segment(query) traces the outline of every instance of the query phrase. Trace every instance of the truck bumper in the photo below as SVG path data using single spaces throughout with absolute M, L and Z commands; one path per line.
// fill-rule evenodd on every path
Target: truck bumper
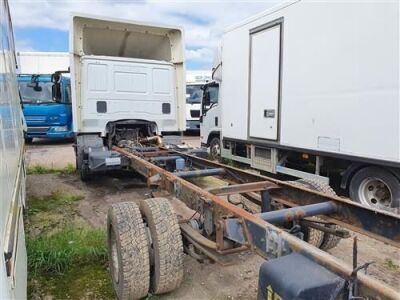
M 64 126 L 44 126 L 38 127 L 28 126 L 26 137 L 31 138 L 45 138 L 54 139 L 73 138 L 74 136 L 74 132 L 70 130 L 59 130 Z
M 200 130 L 200 121 L 198 120 L 187 120 L 186 123 L 186 130 Z

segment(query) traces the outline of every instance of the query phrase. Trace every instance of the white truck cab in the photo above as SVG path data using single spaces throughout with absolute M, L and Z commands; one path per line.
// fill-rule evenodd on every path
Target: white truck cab
M 221 143 L 220 134 L 221 128 L 220 109 L 220 105 L 218 105 L 219 89 L 219 83 L 216 81 L 212 81 L 202 86 L 203 94 L 201 105 L 200 130 L 200 136 L 201 146 L 204 147 L 210 148 L 209 152 L 212 159 L 215 159 L 220 156 L 220 141 Z
M 201 103 L 203 95 L 202 86 L 211 80 L 211 72 L 203 70 L 194 70 L 186 72 L 186 130 L 194 130 L 198 131 L 200 128 Z
M 129 143 L 138 147 L 150 140 L 160 142 L 160 135 L 186 130 L 185 109 L 185 88 L 184 37 L 183 29 L 179 27 L 159 25 L 79 14 L 73 14 L 71 19 L 70 42 L 71 78 L 74 130 L 76 134 L 75 150 L 77 167 L 83 180 L 89 179 L 92 173 L 127 167 L 127 161 L 111 148 L 115 145 Z

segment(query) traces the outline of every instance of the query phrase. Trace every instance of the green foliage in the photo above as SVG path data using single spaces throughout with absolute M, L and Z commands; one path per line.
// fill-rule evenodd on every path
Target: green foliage
M 385 267 L 390 270 L 392 271 L 396 271 L 400 270 L 400 266 L 395 263 L 389 258 L 388 257 L 385 261 Z
M 70 206 L 84 198 L 81 196 L 73 195 L 65 193 L 60 191 L 56 191 L 47 196 L 36 198 L 36 197 L 29 199 L 28 206 L 28 213 L 47 212 L 53 211 L 55 212 L 60 209 L 65 210 L 65 206 Z
M 27 168 L 27 173 L 28 175 L 41 174 L 73 174 L 77 171 L 74 165 L 70 163 L 68 163 L 66 167 L 60 169 L 58 168 L 50 168 L 46 166 L 40 165 L 34 165 Z
M 74 174 L 76 172 L 76 168 L 72 163 L 68 163 L 66 167 L 64 167 L 61 171 L 62 174 Z
M 28 258 L 28 299 L 44 299 L 48 298 L 57 299 L 114 299 L 111 280 L 107 267 L 107 259 L 106 236 L 104 230 L 92 227 L 83 219 L 79 215 L 77 211 L 79 200 L 83 199 L 83 197 L 66 193 L 62 191 L 57 191 L 43 197 L 30 197 L 27 202 L 27 214 L 25 220 L 27 254 Z
M 31 273 L 36 274 L 50 273 L 61 274 L 67 270 L 73 265 L 82 265 L 93 262 L 101 263 L 106 262 L 107 254 L 105 231 L 98 229 L 93 229 L 87 226 L 78 227 L 78 226 L 71 225 L 49 235 L 42 235 L 36 238 L 27 238 L 28 264 L 28 268 Z

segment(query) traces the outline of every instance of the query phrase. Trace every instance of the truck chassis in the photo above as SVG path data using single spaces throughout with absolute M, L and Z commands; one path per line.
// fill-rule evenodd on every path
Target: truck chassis
M 359 267 L 355 258 L 353 266 L 349 266 L 322 250 L 334 247 L 340 239 L 349 235 L 342 227 L 363 234 L 396 247 L 400 247 L 400 216 L 387 212 L 374 210 L 331 194 L 327 194 L 311 183 L 286 182 L 253 173 L 196 156 L 196 150 L 179 151 L 165 147 L 115 147 L 111 148 L 129 161 L 129 167 L 146 178 L 148 186 L 153 189 L 152 198 L 142 201 L 140 213 L 125 215 L 132 208 L 117 205 L 110 208 L 108 224 L 111 269 L 115 289 L 119 298 L 141 298 L 151 291 L 156 294 L 170 291 L 178 287 L 183 275 L 178 265 L 182 265 L 182 259 L 179 253 L 184 248 L 188 254 L 200 260 L 208 259 L 223 264 L 228 264 L 227 255 L 248 250 L 252 250 L 270 261 L 277 261 L 282 257 L 300 253 L 313 267 L 321 267 L 331 273 L 343 282 L 341 292 L 347 300 L 356 297 L 369 297 L 383 299 L 400 299 L 400 294 L 390 287 L 358 271 L 369 264 Z M 150 244 L 134 252 L 138 255 L 146 252 L 145 258 L 138 262 L 150 265 L 142 270 L 137 266 L 126 266 L 134 261 L 131 255 L 125 259 L 123 251 L 127 244 L 120 241 L 114 245 L 113 241 L 127 234 L 126 229 L 117 227 L 130 222 L 130 228 L 139 226 L 144 218 L 146 238 L 139 243 L 137 231 L 130 231 L 130 245 Z M 225 181 L 226 185 L 209 188 L 203 188 L 193 179 L 206 176 L 214 176 Z M 304 241 L 307 237 L 304 228 L 316 230 L 323 233 L 323 239 L 317 244 L 308 239 L 314 246 Z M 240 206 L 229 199 L 233 195 L 240 195 L 250 203 L 261 209 L 256 213 L 244 205 Z M 170 215 L 166 199 L 159 196 L 171 198 L 185 204 L 173 209 L 178 218 Z M 171 256 L 175 257 L 163 260 L 161 250 L 164 231 L 170 240 L 164 241 Z M 183 247 L 171 230 L 179 225 L 184 242 Z M 113 272 L 128 268 L 129 279 Z M 164 224 L 164 229 L 157 229 L 157 222 L 164 218 L 170 220 Z M 120 223 L 116 222 L 118 210 L 126 219 Z M 272 287 L 273 291 L 282 296 L 282 287 Z M 137 220 L 127 220 L 126 216 L 134 216 Z M 185 163 L 178 168 L 178 160 Z M 323 299 L 326 295 L 318 294 L 318 298 Z M 155 213 L 161 211 L 161 216 L 155 217 Z M 286 272 L 284 276 L 289 278 L 291 272 Z M 167 269 L 169 259 L 172 267 Z M 126 284 L 133 279 L 135 284 Z M 135 274 L 131 268 L 139 269 Z M 119 264 L 115 263 L 120 257 Z M 356 251 L 352 254 L 356 257 Z

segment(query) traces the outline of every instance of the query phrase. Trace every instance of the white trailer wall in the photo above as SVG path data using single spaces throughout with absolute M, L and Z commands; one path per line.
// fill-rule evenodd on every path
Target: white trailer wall
M 249 99 L 250 67 L 250 30 L 282 18 L 280 76 L 280 96 L 277 114 L 277 143 L 292 147 L 317 150 L 392 161 L 399 161 L 399 127 L 399 2 L 348 2 L 340 1 L 334 2 L 294 1 L 260 14 L 227 30 L 223 37 L 222 72 L 223 83 L 221 87 L 222 117 L 222 137 L 243 140 L 249 139 Z M 261 142 L 274 143 L 273 138 L 269 140 L 255 137 L 250 139 Z M 268 78 L 271 68 L 264 66 L 264 77 Z M 258 107 L 260 115 L 269 107 Z M 251 126 L 266 126 L 255 123 Z M 257 130 L 262 132 L 263 128 Z
M 23 206 L 25 202 L 25 175 L 24 162 L 23 118 L 18 91 L 16 75 L 16 58 L 11 20 L 7 1 L 0 1 L 0 8 L 0 248 L 2 252 L 0 256 L 0 299 L 26 299 L 27 287 L 27 261 L 23 217 Z M 6 264 L 6 255 L 8 262 L 8 271 Z
M 57 71 L 64 70 L 68 70 L 69 66 L 69 52 L 18 52 L 17 56 L 19 67 L 19 73 L 24 74 L 51 74 Z

